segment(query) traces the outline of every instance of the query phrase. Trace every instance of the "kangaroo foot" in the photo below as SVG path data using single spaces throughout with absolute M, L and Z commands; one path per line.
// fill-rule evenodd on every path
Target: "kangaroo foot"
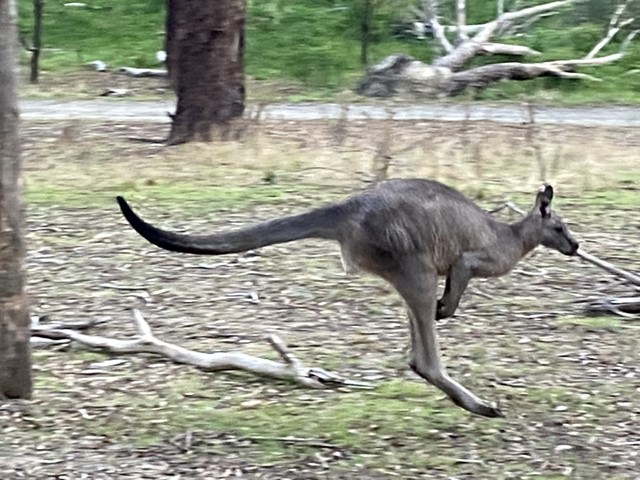
M 414 372 L 445 393 L 452 401 L 456 405 L 474 414 L 492 418 L 505 416 L 497 406 L 490 405 L 484 402 L 472 393 L 446 375 L 431 376 L 423 374 L 417 368 L 415 363 L 412 360 L 408 365 Z
M 485 404 L 480 404 L 473 413 L 483 416 L 492 418 L 497 417 L 503 417 L 505 416 L 501 409 L 496 406 L 492 406 Z
M 503 417 L 505 416 L 499 407 L 497 406 L 487 404 L 477 399 L 474 401 L 468 403 L 464 402 L 459 402 L 454 398 L 450 397 L 453 402 L 457 405 L 466 410 L 474 414 L 486 417 L 494 418 L 497 417 Z
M 440 299 L 437 302 L 436 316 L 436 320 L 440 320 L 441 319 L 446 318 L 444 302 Z

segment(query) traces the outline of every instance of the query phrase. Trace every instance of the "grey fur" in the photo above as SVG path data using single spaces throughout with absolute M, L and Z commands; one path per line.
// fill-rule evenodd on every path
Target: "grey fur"
M 527 216 L 512 225 L 498 222 L 460 192 L 436 181 L 417 179 L 398 179 L 386 181 L 342 201 L 301 214 L 270 220 L 253 226 L 224 233 L 198 236 L 172 233 L 157 228 L 141 220 L 120 196 L 118 201 L 124 215 L 135 230 L 152 243 L 172 251 L 202 254 L 221 254 L 245 251 L 269 245 L 307 238 L 320 238 L 338 241 L 345 270 L 351 272 L 361 270 L 383 278 L 392 284 L 405 301 L 409 312 L 412 351 L 410 365 L 415 372 L 447 394 L 456 404 L 469 411 L 484 416 L 501 416 L 500 410 L 487 404 L 448 376 L 440 360 L 435 320 L 453 315 L 470 278 L 499 276 L 508 273 L 523 256 L 540 244 L 568 255 L 576 254 L 578 244 L 560 218 L 550 211 L 553 194 L 552 186 L 545 186 L 538 193 L 533 207 Z M 437 276 L 447 276 L 444 295 L 437 300 Z

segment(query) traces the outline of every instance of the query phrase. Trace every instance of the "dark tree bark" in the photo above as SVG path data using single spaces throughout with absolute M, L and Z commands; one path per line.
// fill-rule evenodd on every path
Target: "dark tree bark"
M 24 276 L 25 245 L 23 233 L 24 215 L 19 180 L 21 167 L 20 160 L 18 128 L 19 116 L 17 97 L 17 55 L 16 5 L 14 0 L 0 0 L 0 203 L 0 398 L 30 398 L 32 390 L 30 343 L 30 324 L 24 287 Z
M 363 13 L 360 20 L 360 38 L 361 42 L 360 61 L 362 66 L 366 66 L 368 63 L 368 54 L 373 17 L 373 9 L 372 0 L 364 0 Z
M 214 127 L 227 127 L 232 119 L 243 116 L 245 95 L 243 63 L 244 43 L 245 0 L 193 0 L 187 1 L 167 0 L 166 37 L 167 66 L 171 84 L 178 98 L 177 108 L 167 143 L 173 145 L 194 140 L 210 141 Z
M 38 84 L 39 68 L 39 62 L 42 45 L 42 21 L 44 0 L 33 0 L 34 14 L 33 46 L 31 50 L 30 73 L 30 83 L 34 84 Z

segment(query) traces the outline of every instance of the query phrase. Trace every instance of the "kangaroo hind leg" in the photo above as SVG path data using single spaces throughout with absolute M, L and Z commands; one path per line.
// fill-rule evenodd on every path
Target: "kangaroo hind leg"
M 442 391 L 457 405 L 472 413 L 488 417 L 503 416 L 498 408 L 488 405 L 475 395 L 448 375 L 441 361 L 435 321 L 436 317 L 437 295 L 437 273 L 420 262 L 413 259 L 404 263 L 395 275 L 390 275 L 389 279 L 406 303 L 409 311 L 412 352 L 410 358 L 410 366 L 417 374 Z

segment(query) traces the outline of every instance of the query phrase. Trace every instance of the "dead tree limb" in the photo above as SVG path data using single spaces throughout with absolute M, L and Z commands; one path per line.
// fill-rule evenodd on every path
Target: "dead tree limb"
M 640 276 L 634 274 L 619 268 L 612 264 L 588 253 L 578 249 L 577 255 L 584 260 L 602 269 L 619 277 L 636 286 L 640 286 Z
M 488 42 L 481 45 L 479 53 L 490 55 L 499 55 L 497 54 L 508 55 L 522 56 L 533 55 L 539 55 L 542 53 L 538 51 L 526 46 Z
M 430 25 L 434 37 L 445 53 L 449 53 L 453 51 L 454 47 L 447 38 L 443 26 L 439 23 L 438 14 L 438 0 L 424 0 L 423 7 L 425 17 L 427 21 L 426 23 Z
M 548 16 L 584 0 L 562 0 L 549 2 L 514 11 L 505 12 L 499 4 L 500 13 L 494 20 L 482 25 L 465 26 L 465 0 L 456 0 L 456 24 L 444 28 L 438 21 L 438 0 L 425 0 L 423 14 L 432 27 L 433 37 L 446 53 L 428 65 L 403 54 L 391 55 L 369 69 L 355 89 L 360 95 L 376 97 L 388 97 L 403 93 L 416 98 L 434 98 L 459 95 L 469 89 L 477 91 L 504 80 L 522 81 L 548 76 L 571 79 L 601 81 L 592 75 L 576 72 L 576 67 L 605 65 L 620 60 L 624 55 L 629 44 L 639 31 L 630 32 L 620 46 L 618 53 L 596 57 L 623 29 L 632 24 L 633 19 L 622 19 L 626 9 L 626 2 L 615 11 L 610 21 L 608 30 L 584 58 L 548 61 L 536 63 L 506 62 L 465 69 L 465 64 L 478 55 L 504 54 L 522 56 L 535 55 L 540 53 L 523 45 L 510 45 L 493 41 L 493 37 L 522 28 L 523 24 Z M 456 34 L 456 45 L 452 46 L 446 35 L 450 32 Z
M 191 365 L 208 372 L 235 370 L 245 371 L 261 376 L 292 381 L 308 387 L 318 388 L 329 385 L 369 388 L 370 384 L 348 380 L 319 368 L 307 368 L 288 350 L 285 343 L 276 335 L 269 335 L 268 341 L 284 362 L 269 360 L 238 352 L 227 352 L 205 353 L 193 351 L 159 339 L 155 337 L 150 326 L 138 309 L 133 310 L 133 320 L 138 334 L 135 338 L 127 340 L 114 339 L 82 333 L 69 329 L 54 329 L 38 326 L 32 327 L 32 335 L 56 340 L 67 339 L 85 346 L 117 354 L 152 353 L 168 358 L 174 362 Z
M 482 90 L 488 86 L 503 80 L 528 80 L 541 77 L 553 76 L 562 78 L 583 79 L 597 81 L 601 80 L 588 74 L 566 71 L 561 64 L 554 62 L 533 63 L 505 62 L 503 63 L 491 64 L 454 73 L 451 77 L 446 92 L 449 96 L 456 96 L 468 89 Z
M 469 38 L 464 28 L 466 25 L 466 0 L 456 0 L 456 18 L 457 22 L 456 43 L 459 44 L 465 41 Z
M 621 29 L 633 23 L 634 19 L 632 18 L 621 20 L 621 17 L 624 13 L 628 4 L 628 0 L 619 5 L 614 12 L 609 22 L 609 23 L 606 35 L 601 39 L 584 58 L 589 59 L 595 57 L 612 39 Z
M 607 298 L 598 299 L 590 301 L 586 307 L 586 313 L 589 315 L 597 315 L 613 313 L 614 314 L 626 318 L 633 319 L 640 318 L 640 297 L 629 297 L 613 298 L 605 297 Z
M 494 35 L 499 31 L 509 26 L 518 20 L 542 14 L 546 12 L 556 10 L 574 3 L 577 0 L 561 0 L 531 7 L 516 11 L 504 13 L 491 22 L 487 23 L 482 30 L 448 54 L 436 60 L 432 65 L 436 67 L 445 67 L 454 71 L 459 70 L 468 61 L 479 53 L 483 44 L 489 42 Z
M 133 67 L 120 67 L 117 71 L 131 77 L 163 77 L 163 78 L 168 76 L 167 70 L 163 69 L 137 68 Z

